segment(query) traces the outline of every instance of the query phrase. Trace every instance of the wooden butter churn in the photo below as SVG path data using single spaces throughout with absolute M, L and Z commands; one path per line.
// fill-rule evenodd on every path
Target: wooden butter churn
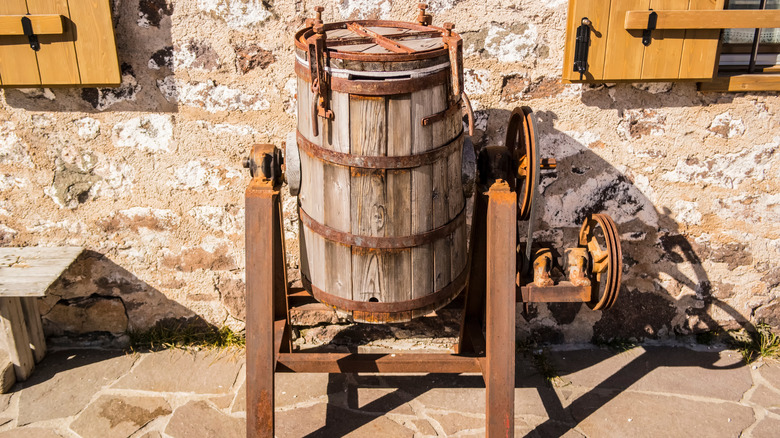
M 487 436 L 510 436 L 513 432 L 515 324 L 516 302 L 585 302 L 597 310 L 612 306 L 620 286 L 621 254 L 615 223 L 605 215 L 594 215 L 583 224 L 577 247 L 565 250 L 563 279 L 550 276 L 556 261 L 549 249 L 532 246 L 532 231 L 520 246 L 517 223 L 532 219 L 540 170 L 555 168 L 555 162 L 539 158 L 532 111 L 518 107 L 510 118 L 505 145 L 482 147 L 478 152 L 478 176 L 471 227 L 467 230 L 466 205 L 461 175 L 465 108 L 471 129 L 474 120 L 463 87 L 462 41 L 450 22 L 437 28 L 422 4 L 415 22 L 375 21 L 322 22 L 322 7 L 295 36 L 298 123 L 295 141 L 288 143 L 285 155 L 273 145 L 256 145 L 245 163 L 253 177 L 246 194 L 247 337 L 247 436 L 273 436 L 273 393 L 275 372 L 482 373 L 486 383 Z M 292 352 L 289 307 L 307 295 L 343 313 L 356 322 L 379 323 L 401 322 L 422 316 L 451 302 L 462 291 L 465 297 L 459 341 L 454 353 L 414 353 L 380 354 Z M 299 202 L 301 269 L 305 291 L 291 290 L 287 283 L 280 191 L 284 180 Z

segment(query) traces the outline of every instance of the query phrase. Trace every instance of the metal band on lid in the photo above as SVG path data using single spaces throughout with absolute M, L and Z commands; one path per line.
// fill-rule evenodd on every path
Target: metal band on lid
M 374 96 L 383 96 L 410 93 L 446 83 L 450 76 L 450 72 L 447 68 L 421 77 L 410 77 L 403 79 L 386 79 L 382 80 L 360 79 L 349 79 L 333 76 L 330 79 L 330 90 L 350 94 Z M 311 74 L 308 67 L 296 61 L 295 70 L 297 76 L 311 84 Z

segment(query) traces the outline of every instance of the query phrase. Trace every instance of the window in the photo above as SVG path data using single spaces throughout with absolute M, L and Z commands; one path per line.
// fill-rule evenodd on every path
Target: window
M 747 71 L 752 74 L 757 71 L 776 70 L 780 61 L 780 28 L 753 29 L 739 28 L 737 29 L 724 29 L 722 35 L 722 45 L 719 63 L 719 71 Z M 726 9 L 735 10 L 752 10 L 765 9 L 780 9 L 780 0 L 730 0 Z
M 701 91 L 754 91 L 765 90 L 780 91 L 780 0 L 570 0 L 562 80 L 566 82 L 610 82 L 697 81 Z M 742 28 L 746 26 L 757 26 L 762 29 Z

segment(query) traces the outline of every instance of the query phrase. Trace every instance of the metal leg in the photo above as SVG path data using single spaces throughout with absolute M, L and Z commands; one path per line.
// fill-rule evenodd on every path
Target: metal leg
M 488 438 L 503 437 L 514 437 L 514 393 L 515 351 L 516 251 L 517 197 L 505 182 L 497 182 L 490 187 L 487 214 L 487 249 L 486 253 L 487 267 L 486 346 L 486 367 L 484 376 L 486 387 L 486 430 Z
M 274 437 L 274 375 L 276 360 L 280 351 L 290 352 L 289 324 L 287 324 L 286 279 L 283 239 L 281 235 L 281 212 L 278 187 L 274 187 L 270 181 L 259 178 L 253 178 L 246 192 L 246 291 L 247 313 L 247 375 L 246 379 L 247 401 L 247 437 Z

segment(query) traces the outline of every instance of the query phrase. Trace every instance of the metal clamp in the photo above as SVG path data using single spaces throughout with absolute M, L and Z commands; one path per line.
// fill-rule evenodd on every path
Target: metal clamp
M 40 51 L 40 44 L 37 36 L 33 30 L 32 23 L 29 17 L 22 17 L 21 22 L 24 34 L 28 39 L 30 46 L 34 51 Z
M 649 46 L 652 41 L 652 31 L 656 29 L 658 16 L 656 12 L 651 12 L 648 17 L 648 23 L 647 28 L 643 31 L 643 35 L 642 42 L 644 46 Z
M 463 91 L 464 78 L 463 65 L 463 52 L 462 48 L 463 42 L 460 36 L 453 34 L 452 30 L 455 27 L 453 23 L 448 22 L 443 24 L 445 30 L 442 34 L 442 39 L 449 52 L 449 57 L 451 68 L 452 91 L 451 98 L 454 101 L 460 98 Z
M 315 22 L 313 29 L 315 33 L 307 41 L 308 45 L 309 63 L 311 78 L 311 90 L 315 96 L 313 103 L 312 114 L 312 131 L 314 136 L 319 136 L 318 117 L 333 119 L 333 112 L 328 108 L 330 87 L 329 80 L 329 76 L 326 71 L 326 36 L 323 25 Z

